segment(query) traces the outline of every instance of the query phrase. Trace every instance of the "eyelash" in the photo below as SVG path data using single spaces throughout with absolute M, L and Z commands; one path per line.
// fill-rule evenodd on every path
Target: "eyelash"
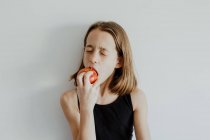
M 93 52 L 91 51 L 85 50 L 87 51 L 84 52 Z
M 84 52 L 91 53 L 94 51 L 87 50 Z M 102 54 L 104 56 L 106 56 L 106 54 L 101 52 L 99 53 Z

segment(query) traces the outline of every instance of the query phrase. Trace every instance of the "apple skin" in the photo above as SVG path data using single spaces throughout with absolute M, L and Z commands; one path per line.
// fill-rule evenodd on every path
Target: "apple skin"
M 93 73 L 90 77 L 89 79 L 91 84 L 95 83 L 95 82 L 98 78 L 98 74 L 96 70 L 92 67 L 86 67 L 82 69 L 77 73 L 79 74 L 83 72 L 85 72 L 92 71 Z

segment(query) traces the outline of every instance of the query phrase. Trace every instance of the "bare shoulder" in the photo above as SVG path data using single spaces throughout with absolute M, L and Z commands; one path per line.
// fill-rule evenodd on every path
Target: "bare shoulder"
M 76 90 L 74 89 L 66 91 L 60 96 L 60 100 L 61 104 L 64 103 L 66 103 L 70 101 L 74 100 L 76 94 Z
M 66 91 L 62 94 L 60 99 L 68 99 L 73 97 L 76 92 L 76 89 L 71 89 L 73 90 L 68 90 Z
M 131 91 L 131 98 L 133 106 L 133 109 L 134 111 L 140 107 L 146 107 L 147 105 L 147 101 L 146 96 L 143 90 L 137 87 L 132 93 Z
M 79 130 L 80 118 L 79 110 L 77 102 L 77 96 L 76 89 L 72 89 L 74 90 L 65 91 L 61 96 L 60 99 L 60 103 L 65 116 L 71 128 L 72 135 L 74 140 L 76 140 L 78 135 Z
M 76 114 L 76 112 L 79 112 L 77 101 L 77 96 L 76 89 L 71 89 L 73 90 L 66 91 L 61 95 L 60 100 L 60 104 L 67 119 L 71 118 L 72 117 L 76 117 L 71 115 Z

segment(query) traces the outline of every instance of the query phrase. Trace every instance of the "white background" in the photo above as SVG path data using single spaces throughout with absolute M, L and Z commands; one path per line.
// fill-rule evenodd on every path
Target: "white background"
M 98 20 L 112 20 L 117 22 L 123 26 L 127 32 L 131 43 L 134 56 L 135 68 L 138 73 L 139 87 L 143 89 L 147 97 L 149 109 L 149 124 L 151 135 L 153 140 L 209 140 L 210 120 L 210 2 L 207 0 L 176 0 L 172 1 L 166 0 L 142 0 L 124 1 L 120 0 L 114 1 L 111 0 L 101 1 L 96 0 L 92 1 L 49 0 L 0 0 L 0 140 L 67 140 L 71 139 L 71 135 L 69 127 L 61 109 L 59 102 L 59 98 L 62 93 L 72 87 L 72 82 L 68 81 L 69 76 L 74 73 L 80 64 L 83 44 L 83 37 L 89 25 Z

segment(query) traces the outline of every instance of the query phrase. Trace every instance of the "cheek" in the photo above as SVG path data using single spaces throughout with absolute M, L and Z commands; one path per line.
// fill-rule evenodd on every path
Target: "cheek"
M 88 58 L 89 60 L 88 56 L 84 54 L 83 56 L 83 60 L 82 60 L 85 67 L 88 62 Z
M 103 61 L 102 65 L 101 63 L 102 70 L 106 70 L 103 72 L 107 74 L 105 75 L 109 75 L 112 74 L 113 70 L 114 71 L 116 64 L 116 60 L 114 59 L 111 59 Z
M 112 56 L 113 57 L 107 58 L 107 61 L 106 59 L 105 64 L 109 67 L 115 67 L 115 66 L 117 62 L 116 58 Z
M 111 76 L 114 71 L 114 68 L 109 66 L 105 67 L 107 68 L 101 68 L 105 70 L 102 70 L 102 72 L 100 74 L 99 78 L 103 81 L 104 81 Z

